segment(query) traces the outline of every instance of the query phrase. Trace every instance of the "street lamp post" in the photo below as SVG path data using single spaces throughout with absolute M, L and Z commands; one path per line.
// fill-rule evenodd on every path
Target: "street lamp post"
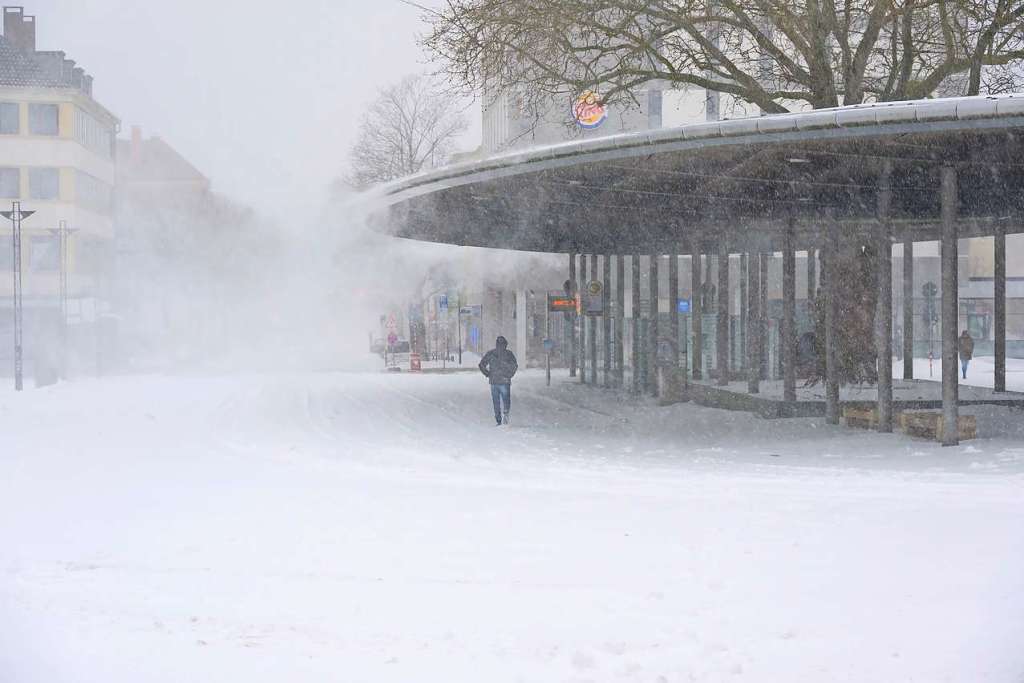
M 14 201 L 11 211 L 0 212 L 1 215 L 11 221 L 13 225 L 12 238 L 13 260 L 13 286 L 14 326 L 14 351 L 15 391 L 23 391 L 23 320 L 22 275 L 21 240 L 21 222 L 35 213 L 34 211 L 22 211 L 20 202 Z
M 59 244 L 60 273 L 59 292 L 61 316 L 61 365 L 60 370 L 62 380 L 67 378 L 68 315 L 69 283 L 69 237 L 75 230 L 69 229 L 65 220 L 60 220 L 58 229 L 49 229 L 50 234 L 58 238 Z

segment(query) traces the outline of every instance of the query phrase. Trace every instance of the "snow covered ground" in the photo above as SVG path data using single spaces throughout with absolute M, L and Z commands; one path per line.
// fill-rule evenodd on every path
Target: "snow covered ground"
M 928 442 L 830 427 L 817 420 L 772 421 L 688 405 L 665 408 L 561 381 L 546 389 L 541 373 L 529 372 L 514 387 L 513 426 L 493 428 L 486 385 L 480 376 L 336 373 L 177 378 L 146 377 L 77 382 L 21 395 L 0 391 L 0 676 L 4 683 L 240 681 L 714 681 L 1022 681 L 1024 671 L 1024 422 L 1019 414 L 991 408 L 983 438 L 949 450 Z

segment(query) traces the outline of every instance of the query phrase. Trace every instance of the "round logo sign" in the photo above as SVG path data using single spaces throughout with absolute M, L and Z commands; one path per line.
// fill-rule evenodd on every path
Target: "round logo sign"
M 595 129 L 602 125 L 607 117 L 607 110 L 598 93 L 589 90 L 582 93 L 575 101 L 572 108 L 574 118 L 578 125 L 585 129 Z
M 589 283 L 588 287 L 589 291 L 592 295 L 596 295 L 600 294 L 603 290 L 603 285 L 600 281 L 594 280 Z

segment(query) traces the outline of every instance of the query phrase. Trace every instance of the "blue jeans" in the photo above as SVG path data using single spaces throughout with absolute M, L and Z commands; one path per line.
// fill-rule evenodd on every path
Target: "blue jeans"
M 963 378 L 966 379 L 968 367 L 970 360 L 968 359 L 961 359 L 961 365 Z
M 510 392 L 511 388 L 511 384 L 491 385 L 491 392 L 495 421 L 500 424 L 502 421 L 502 402 L 504 405 L 504 413 L 508 414 L 510 410 L 511 398 Z

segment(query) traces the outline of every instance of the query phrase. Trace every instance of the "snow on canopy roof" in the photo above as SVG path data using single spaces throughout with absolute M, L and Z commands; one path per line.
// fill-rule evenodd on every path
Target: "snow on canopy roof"
M 1024 94 L 867 104 L 683 126 L 577 141 L 513 152 L 411 176 L 372 193 L 389 210 L 375 219 L 380 230 L 396 236 L 448 243 L 546 251 L 615 251 L 669 245 L 701 235 L 716 236 L 725 232 L 742 241 L 777 242 L 782 224 L 818 222 L 827 210 L 849 224 L 874 219 L 879 179 L 887 163 L 893 168 L 894 219 L 905 230 L 915 230 L 920 239 L 931 239 L 938 219 L 937 168 L 948 163 L 960 167 L 963 234 L 991 234 L 993 220 L 1013 218 L 1018 226 L 1024 177 Z M 802 242 L 821 232 L 804 224 Z

